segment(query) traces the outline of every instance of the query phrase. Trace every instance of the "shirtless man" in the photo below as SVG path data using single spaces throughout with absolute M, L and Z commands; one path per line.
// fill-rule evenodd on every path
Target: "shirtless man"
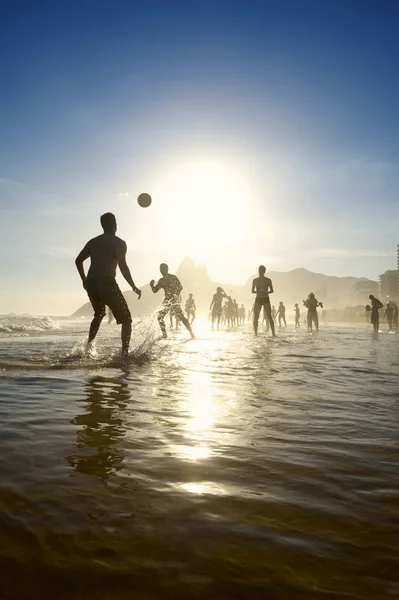
M 298 304 L 299 303 L 295 303 L 294 311 L 295 315 L 295 328 L 300 328 L 300 310 Z
M 131 276 L 126 260 L 127 245 L 123 240 L 116 236 L 117 225 L 115 216 L 111 213 L 106 213 L 101 216 L 100 220 L 104 233 L 90 240 L 85 246 L 76 259 L 75 263 L 82 280 L 83 286 L 87 293 L 94 310 L 94 317 L 90 326 L 88 341 L 88 348 L 96 337 L 102 320 L 106 313 L 106 305 L 110 309 L 118 324 L 122 324 L 121 332 L 122 350 L 122 356 L 127 357 L 131 335 L 131 315 L 126 301 L 115 280 L 118 265 L 122 274 L 140 300 L 141 292 L 136 286 Z M 92 260 L 87 277 L 85 273 L 83 263 L 88 257 Z
M 167 264 L 163 263 L 160 266 L 160 270 L 162 277 L 155 286 L 155 280 L 151 280 L 150 285 L 153 292 L 156 293 L 161 289 L 165 291 L 165 296 L 163 304 L 164 306 L 160 311 L 158 315 L 158 321 L 164 338 L 167 338 L 167 336 L 164 318 L 169 311 L 173 312 L 174 317 L 182 322 L 194 340 L 195 337 L 193 331 L 181 308 L 181 292 L 183 288 L 177 276 L 169 273 L 169 268 Z
M 210 307 L 210 311 L 212 311 L 212 331 L 214 328 L 214 324 L 216 318 L 217 321 L 217 328 L 219 331 L 220 322 L 222 315 L 222 303 L 223 299 L 227 297 L 226 293 L 224 291 L 221 287 L 217 287 L 216 293 L 214 295 Z
M 272 332 L 273 337 L 275 337 L 275 331 L 274 322 L 271 313 L 271 308 L 269 294 L 274 292 L 272 282 L 270 278 L 265 277 L 266 268 L 264 266 L 260 266 L 258 271 L 259 273 L 259 277 L 253 280 L 252 287 L 252 293 L 256 293 L 256 297 L 254 305 L 254 314 L 253 323 L 255 335 L 257 335 L 259 317 L 262 307 L 263 307 Z
M 371 311 L 371 317 L 370 321 L 373 326 L 374 333 L 378 333 L 379 325 L 379 310 L 384 307 L 380 300 L 376 298 L 371 294 L 370 293 L 369 298 L 371 302 L 371 308 L 368 304 L 365 309 Z
M 308 310 L 307 317 L 308 331 L 312 333 L 312 325 L 314 322 L 315 328 L 316 326 L 316 331 L 319 331 L 319 323 L 317 309 L 319 306 L 323 309 L 323 303 L 318 301 L 315 297 L 315 295 L 313 292 L 309 294 L 307 299 L 302 301 L 304 305 Z
M 281 329 L 281 321 L 285 322 L 284 323 L 284 327 L 286 327 L 286 320 L 285 318 L 286 308 L 283 303 L 284 302 L 280 301 L 276 316 L 278 316 L 279 326 Z
M 191 325 L 192 325 L 196 317 L 196 309 L 195 300 L 192 293 L 190 293 L 188 299 L 186 300 L 185 307 L 187 318 Z M 191 323 L 190 320 L 190 316 L 191 318 Z

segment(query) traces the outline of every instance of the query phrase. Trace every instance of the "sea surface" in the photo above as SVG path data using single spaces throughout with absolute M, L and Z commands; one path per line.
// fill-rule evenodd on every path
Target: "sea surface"
M 0 596 L 1 600 L 250 599 L 282 600 L 349 599 L 382 600 L 399 597 L 399 337 L 384 330 L 376 336 L 366 326 L 322 325 L 318 335 L 289 325 L 272 340 L 262 327 L 256 339 L 249 326 L 212 333 L 206 320 L 194 323 L 198 339 L 190 342 L 184 327 L 165 341 L 157 339 L 159 334 L 153 314 L 134 323 L 131 359 L 124 364 L 119 357 L 119 327 L 103 323 L 95 352 L 88 356 L 84 349 L 89 320 L 0 316 Z

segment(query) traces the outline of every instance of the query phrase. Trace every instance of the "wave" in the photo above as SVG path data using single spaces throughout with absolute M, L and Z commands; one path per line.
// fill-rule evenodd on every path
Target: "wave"
M 32 333 L 39 332 L 53 331 L 61 329 L 60 324 L 56 321 L 47 316 L 43 317 L 37 317 L 29 315 L 21 315 L 12 314 L 8 315 L 0 316 L 0 336 L 24 335 L 28 335 Z

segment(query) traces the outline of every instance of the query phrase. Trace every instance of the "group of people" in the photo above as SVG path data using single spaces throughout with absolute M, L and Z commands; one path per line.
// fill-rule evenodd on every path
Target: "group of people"
M 277 311 L 271 306 L 269 294 L 274 293 L 273 285 L 271 279 L 265 276 L 266 269 L 262 264 L 259 268 L 259 276 L 253 280 L 252 289 L 252 293 L 256 294 L 253 310 L 253 322 L 255 334 L 257 336 L 259 319 L 260 314 L 263 307 L 263 317 L 266 322 L 266 326 L 271 329 L 272 335 L 275 336 L 275 324 L 277 317 L 280 329 L 283 323 L 286 328 L 286 319 L 285 317 L 286 309 L 282 301 L 280 303 Z M 323 309 L 323 304 L 316 299 L 314 293 L 310 293 L 307 299 L 303 300 L 303 304 L 307 309 L 307 320 L 308 330 L 312 332 L 313 324 L 318 332 L 319 324 L 317 310 L 319 306 Z M 300 310 L 297 302 L 294 307 L 295 319 L 295 327 L 300 328 Z
M 237 301 L 226 294 L 226 293 L 221 287 L 217 287 L 216 292 L 213 296 L 210 306 L 210 316 L 212 323 L 212 330 L 214 330 L 215 322 L 218 330 L 221 324 L 231 327 L 245 324 L 247 312 L 243 304 L 239 308 Z M 223 305 L 223 300 L 225 301 Z
M 380 310 L 384 308 L 383 303 L 377 298 L 371 294 L 369 295 L 370 303 L 365 306 L 366 314 L 370 316 L 369 320 L 373 327 L 373 332 L 378 333 L 380 320 Z M 399 331 L 399 310 L 396 302 L 390 300 L 386 305 L 382 319 L 387 320 L 389 331 Z
M 116 236 L 117 224 L 115 216 L 111 213 L 105 213 L 99 218 L 104 232 L 88 242 L 77 257 L 75 263 L 94 311 L 94 316 L 89 329 L 88 346 L 94 341 L 108 305 L 109 311 L 109 320 L 115 319 L 117 323 L 122 325 L 121 331 L 122 351 L 123 356 L 127 356 L 131 337 L 132 320 L 129 308 L 125 299 L 115 280 L 117 265 L 122 275 L 140 300 L 141 292 L 133 281 L 126 259 L 127 246 L 123 240 Z M 262 265 L 258 269 L 259 276 L 252 282 L 252 293 L 256 295 L 252 311 L 245 309 L 243 304 L 239 307 L 237 301 L 226 294 L 222 287 L 217 288 L 210 306 L 212 329 L 219 328 L 221 323 L 230 326 L 238 326 L 252 319 L 255 336 L 258 332 L 259 318 L 262 310 L 267 329 L 275 336 L 275 324 L 277 319 L 280 327 L 286 327 L 286 308 L 281 301 L 277 310 L 270 304 L 270 294 L 274 293 L 272 281 L 265 274 L 267 269 Z M 162 263 L 160 267 L 161 277 L 157 283 L 151 279 L 150 286 L 154 294 L 163 289 L 165 295 L 162 308 L 158 313 L 158 320 L 163 337 L 167 337 L 165 318 L 167 314 L 183 324 L 194 339 L 192 325 L 196 317 L 196 308 L 194 296 L 190 293 L 185 303 L 185 314 L 181 307 L 181 294 L 183 287 L 177 276 L 169 273 L 168 264 Z M 315 298 L 315 294 L 311 293 L 303 303 L 307 310 L 307 321 L 309 332 L 315 326 L 317 332 L 319 327 L 317 308 L 324 305 Z M 371 322 L 378 327 L 378 310 L 383 306 L 379 300 L 370 295 L 371 305 L 367 307 L 371 312 Z M 295 303 L 295 328 L 300 327 L 300 308 Z M 395 316 L 394 309 L 387 308 L 386 315 L 389 323 L 394 322 Z M 89 272 L 85 274 L 83 263 L 89 257 L 91 261 Z

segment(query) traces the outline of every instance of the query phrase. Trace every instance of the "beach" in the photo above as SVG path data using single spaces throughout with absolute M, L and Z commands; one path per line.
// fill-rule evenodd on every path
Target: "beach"
M 190 341 L 184 328 L 161 341 L 154 316 L 133 323 L 132 357 L 126 365 L 119 359 L 119 327 L 103 324 L 99 334 L 96 353 L 89 357 L 83 353 L 89 319 L 0 318 L 0 518 L 0 598 L 7 600 L 42 598 L 114 600 L 172 598 L 313 600 L 342 598 L 376 600 L 399 597 L 399 488 L 398 484 L 399 356 L 398 337 L 385 331 L 373 336 L 368 326 L 322 325 L 319 333 L 309 334 L 303 326 L 297 331 L 291 323 L 272 340 L 262 326 L 256 339 L 249 325 L 212 333 L 208 322 L 198 318 L 194 326 L 198 339 Z

